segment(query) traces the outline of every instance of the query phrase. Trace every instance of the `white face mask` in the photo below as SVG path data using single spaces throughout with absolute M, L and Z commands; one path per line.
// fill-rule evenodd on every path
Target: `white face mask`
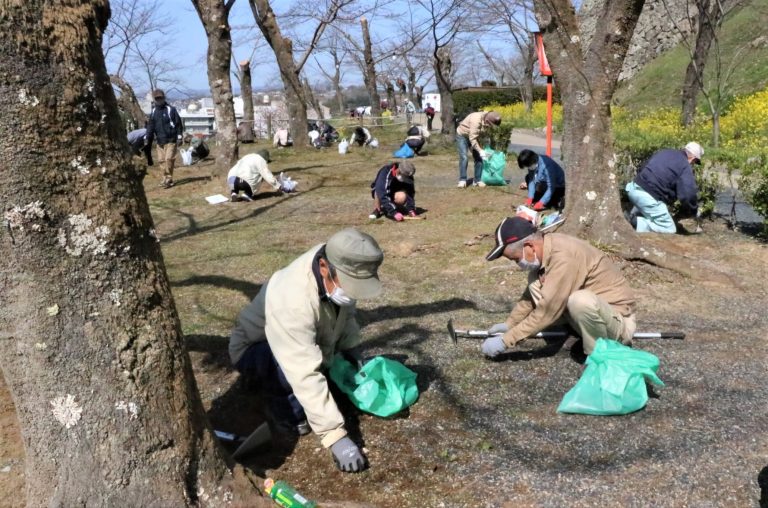
M 353 298 L 347 295 L 342 288 L 335 284 L 335 281 L 331 280 L 334 286 L 333 290 L 330 294 L 326 294 L 331 301 L 340 306 L 352 306 L 356 304 L 356 299 Z
M 541 263 L 537 256 L 537 255 L 534 249 L 534 259 L 531 263 L 525 259 L 525 252 L 523 249 L 523 254 L 520 260 L 517 261 L 518 266 L 521 270 L 526 271 L 532 271 L 540 269 Z

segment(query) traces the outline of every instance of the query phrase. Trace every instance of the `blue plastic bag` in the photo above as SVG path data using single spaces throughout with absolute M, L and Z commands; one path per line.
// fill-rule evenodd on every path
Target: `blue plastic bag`
M 383 417 L 387 417 L 397 413 L 414 403 L 418 398 L 419 394 L 416 382 L 417 374 L 398 362 L 381 356 L 375 357 L 366 363 L 360 371 L 356 372 L 351 363 L 338 354 L 329 370 L 330 377 L 339 388 L 348 396 L 355 406 L 364 411 Z
M 593 352 L 587 357 L 585 370 L 576 385 L 564 395 L 557 412 L 597 415 L 611 415 L 626 414 L 639 410 L 646 405 L 648 398 L 645 378 L 658 385 L 665 386 L 656 374 L 659 366 L 659 359 L 653 354 L 627 347 L 615 341 L 601 338 L 597 340 Z
M 394 157 L 401 158 L 410 158 L 414 157 L 415 153 L 411 147 L 404 143 L 398 150 L 393 153 Z
M 486 147 L 485 152 L 492 152 L 492 154 L 487 160 L 483 161 L 483 166 L 481 180 L 483 182 L 487 185 L 506 185 L 507 183 L 504 177 L 504 171 L 506 164 L 506 154 L 501 151 L 493 151 L 490 147 Z

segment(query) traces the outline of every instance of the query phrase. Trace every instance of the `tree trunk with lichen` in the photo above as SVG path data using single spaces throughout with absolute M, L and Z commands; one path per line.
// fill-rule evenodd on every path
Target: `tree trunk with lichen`
M 597 30 L 586 48 L 582 47 L 581 35 L 573 6 L 569 0 L 534 0 L 536 18 L 543 34 L 546 51 L 563 104 L 563 126 L 562 155 L 566 170 L 567 193 L 565 214 L 569 218 L 565 230 L 600 244 L 623 244 L 634 234 L 628 222 L 624 219 L 620 205 L 611 126 L 611 111 L 610 104 L 628 47 L 644 2 L 643 0 L 618 0 L 603 3 L 598 17 Z
M 253 96 L 251 73 L 250 64 L 250 60 L 245 60 L 239 63 L 239 72 L 241 96 L 243 103 L 243 123 L 249 127 L 250 138 L 247 142 L 253 142 L 254 118 L 255 118 Z
M 291 39 L 283 36 L 271 6 L 269 0 L 249 0 L 255 20 L 265 38 L 274 52 L 286 93 L 286 100 L 289 117 L 290 132 L 293 139 L 295 148 L 303 148 L 308 146 L 309 142 L 307 123 L 307 109 L 304 88 L 293 55 L 293 44 Z
M 455 137 L 455 133 L 456 127 L 454 119 L 454 109 L 452 93 L 451 75 L 452 71 L 452 64 L 449 50 L 445 48 L 437 48 L 434 53 L 434 57 L 433 64 L 435 72 L 435 78 L 440 96 L 441 100 L 441 132 L 447 141 L 453 141 Z
M 0 277 L 0 364 L 14 399 L 26 454 L 26 504 L 30 506 L 158 506 L 223 505 L 242 496 L 210 430 L 194 379 L 149 210 L 138 171 L 131 163 L 114 96 L 101 51 L 101 37 L 109 17 L 108 1 L 50 1 L 0 3 L 0 108 L 0 135 L 4 140 L 0 170 L 0 199 L 4 204 L 4 226 L 0 235 L 0 254 L 4 261 Z
M 363 73 L 364 83 L 369 96 L 370 101 L 371 115 L 374 119 L 374 123 L 378 124 L 381 114 L 381 101 L 377 86 L 376 72 L 368 23 L 367 19 L 363 17 L 360 21 L 364 44 L 363 53 L 364 68 Z
M 132 129 L 139 129 L 145 127 L 147 116 L 143 111 L 136 98 L 134 90 L 128 82 L 120 76 L 116 75 L 109 75 L 110 79 L 113 85 L 119 89 L 121 94 L 117 101 L 119 108 L 123 111 L 127 118 L 133 125 Z
M 221 0 L 191 0 L 204 27 L 208 41 L 207 58 L 208 79 L 214 105 L 214 116 L 216 123 L 216 140 L 218 151 L 216 162 L 215 176 L 228 169 L 236 163 L 239 157 L 236 117 L 235 117 L 230 68 L 232 49 L 231 33 L 228 18 L 230 10 L 234 0 L 229 0 L 225 3 Z

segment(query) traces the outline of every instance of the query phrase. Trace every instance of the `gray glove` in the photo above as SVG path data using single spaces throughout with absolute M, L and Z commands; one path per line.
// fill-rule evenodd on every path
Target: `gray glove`
M 502 353 L 506 350 L 506 346 L 501 335 L 495 335 L 486 339 L 483 343 L 481 348 L 483 353 L 487 356 L 491 358 L 495 357 Z
M 366 459 L 356 444 L 352 440 L 345 436 L 331 446 L 331 451 L 336 465 L 341 471 L 348 472 L 359 472 L 366 468 Z
M 508 330 L 508 326 L 504 323 L 499 323 L 494 325 L 488 329 L 488 334 L 491 335 L 503 334 L 507 332 Z

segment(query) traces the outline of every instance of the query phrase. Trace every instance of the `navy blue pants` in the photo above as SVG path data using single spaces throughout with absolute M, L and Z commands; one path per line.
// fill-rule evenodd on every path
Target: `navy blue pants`
M 234 367 L 243 375 L 247 386 L 256 388 L 264 397 L 269 409 L 276 420 L 289 423 L 295 425 L 307 419 L 303 408 L 295 396 L 291 387 L 270 348 L 268 342 L 264 341 L 251 345 Z

